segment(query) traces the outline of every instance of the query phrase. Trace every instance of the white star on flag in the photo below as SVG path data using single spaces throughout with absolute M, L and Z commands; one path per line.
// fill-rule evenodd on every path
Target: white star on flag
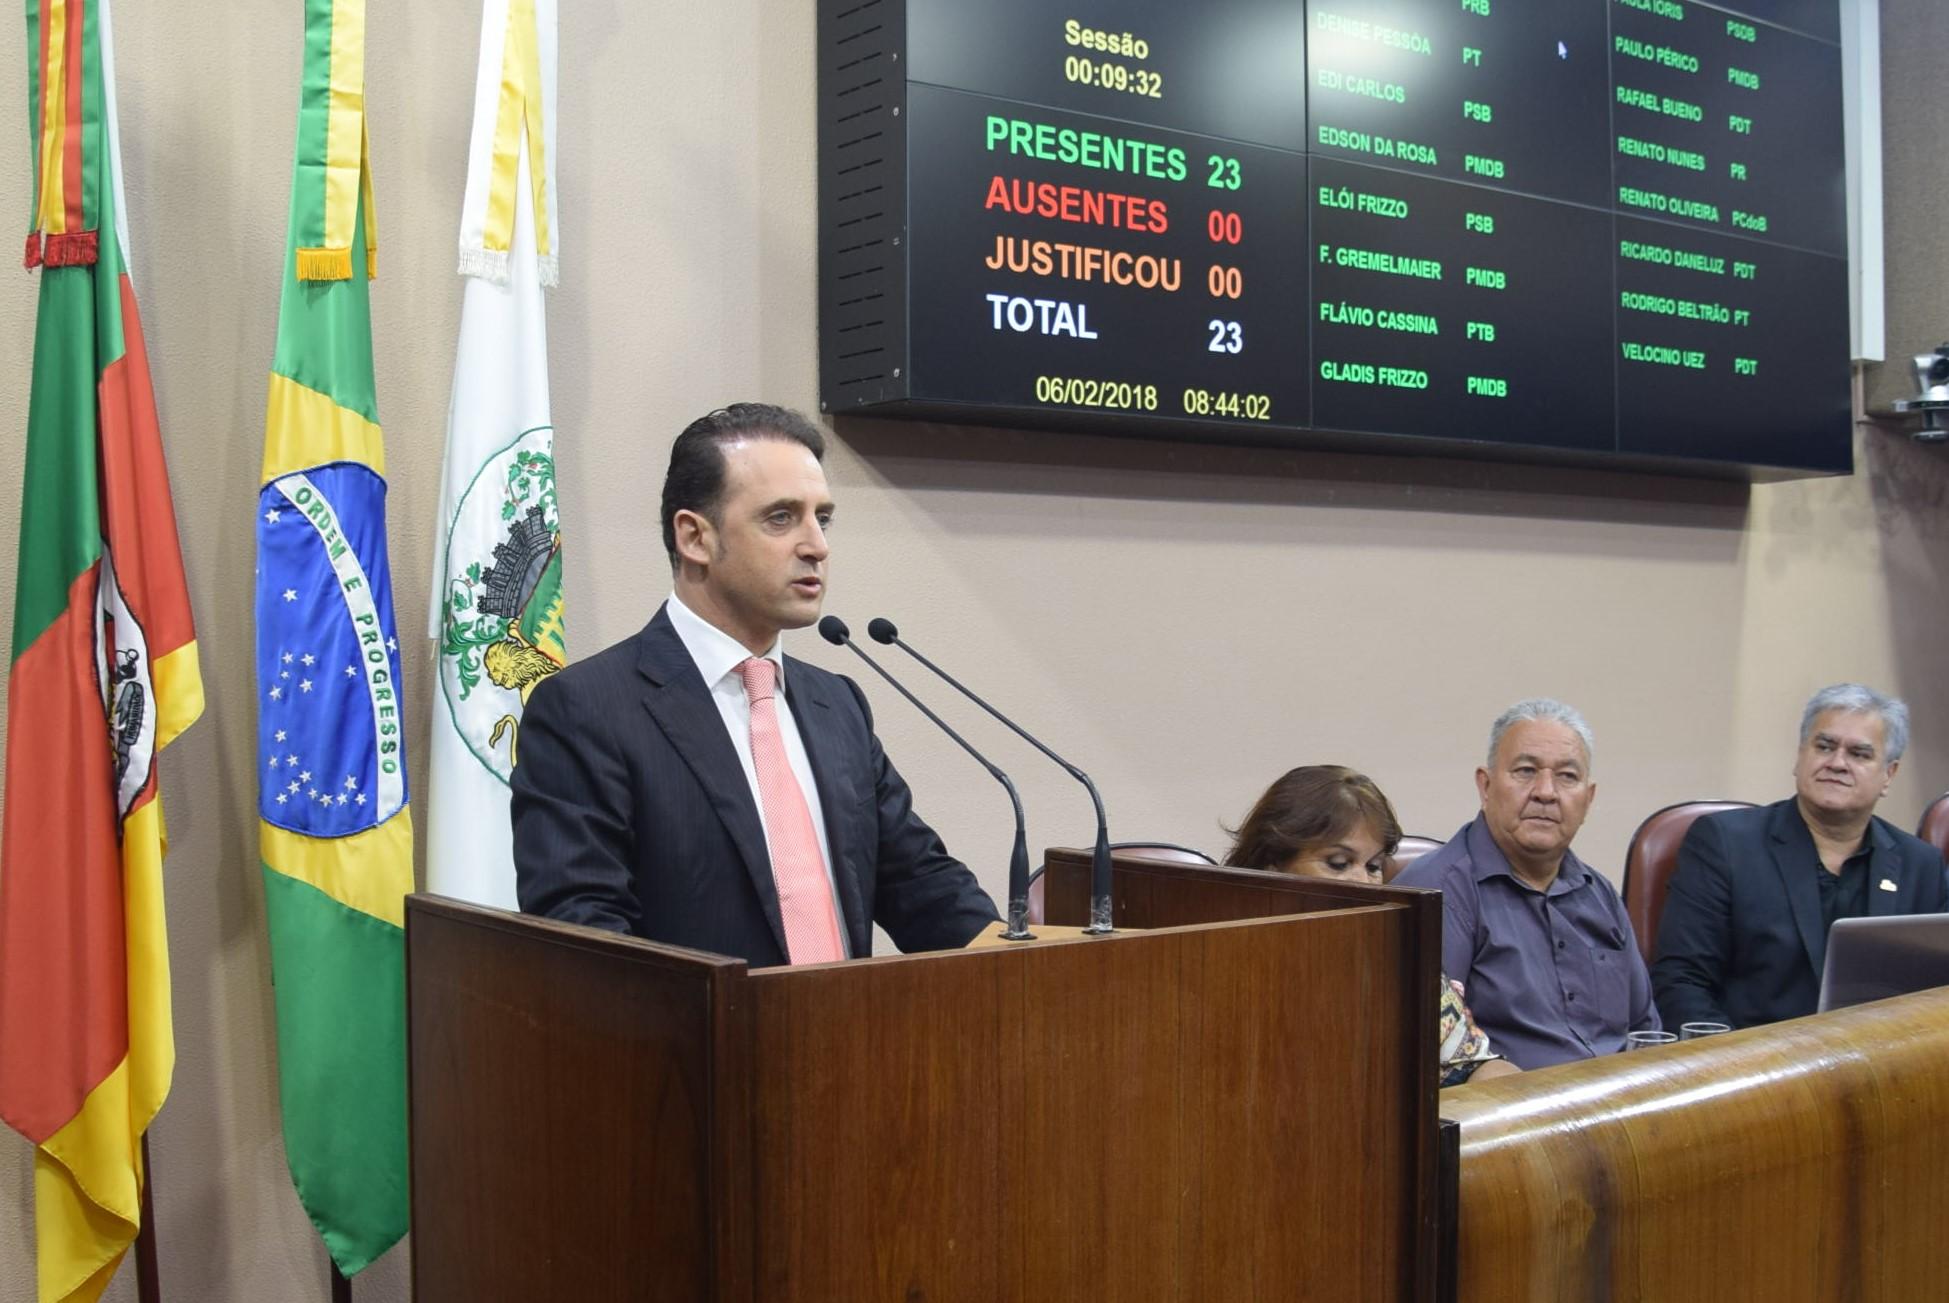
M 389 650 L 396 652 L 398 648 L 396 637 L 388 637 L 387 644 Z
M 265 519 L 267 523 L 274 524 L 278 523 L 282 512 L 274 508 L 268 510 L 265 514 Z
M 275 755 L 269 758 L 269 766 L 273 768 L 278 767 L 279 761 Z
M 292 588 L 287 588 L 282 595 L 283 599 L 287 602 L 294 602 L 297 598 L 296 590 Z
M 345 669 L 345 675 L 349 678 L 355 678 L 357 674 L 356 666 L 348 665 Z
M 341 806 L 347 803 L 347 798 L 342 792 L 335 797 L 336 804 L 341 805 Z
M 367 800 L 366 795 L 362 792 L 356 794 L 355 798 L 355 802 L 360 805 L 364 805 Z
M 286 793 L 281 792 L 276 795 L 276 801 L 280 804 L 287 803 L 288 797 Z
M 301 783 L 295 781 L 289 784 L 288 783 L 287 791 L 295 793 L 300 787 Z
M 273 686 L 270 690 L 269 694 L 272 700 L 280 700 L 282 696 L 281 687 Z
M 307 678 L 300 681 L 300 687 L 302 691 L 308 693 L 312 690 L 313 684 L 311 679 Z
M 307 667 L 312 666 L 315 662 L 316 658 L 310 653 L 306 653 L 301 658 L 302 663 Z
M 274 741 L 281 743 L 285 741 L 287 736 L 285 730 L 280 729 L 275 731 L 274 736 Z
M 355 790 L 358 785 L 357 777 L 349 774 L 344 781 L 343 786 L 348 790 Z
M 287 765 L 294 768 L 298 765 L 299 761 L 298 757 L 294 754 L 289 754 L 286 758 Z
M 311 781 L 312 777 L 311 771 L 305 770 L 300 775 L 300 781 L 307 783 Z
M 282 653 L 282 662 L 289 665 L 294 660 L 293 654 L 289 652 Z

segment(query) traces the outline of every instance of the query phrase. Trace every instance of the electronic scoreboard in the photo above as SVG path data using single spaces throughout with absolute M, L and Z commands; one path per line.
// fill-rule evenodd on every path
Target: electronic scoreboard
M 1209 441 L 1522 450 L 1523 455 L 1785 471 L 1846 471 L 1852 466 L 1839 0 L 1199 0 L 820 0 L 821 401 L 827 410 Z

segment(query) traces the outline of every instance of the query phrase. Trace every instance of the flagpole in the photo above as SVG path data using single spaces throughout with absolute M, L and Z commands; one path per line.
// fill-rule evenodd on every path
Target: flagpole
M 162 1299 L 159 1280 L 158 1253 L 153 1197 L 154 1172 L 148 1135 L 145 1130 L 141 1141 L 142 1173 L 140 1204 L 140 1224 L 135 1244 L 138 1298 L 141 1303 L 161 1303 Z

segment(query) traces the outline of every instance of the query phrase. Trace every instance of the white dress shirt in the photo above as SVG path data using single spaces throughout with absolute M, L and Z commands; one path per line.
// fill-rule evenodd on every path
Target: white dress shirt
M 750 742 L 750 706 L 738 667 L 753 655 L 740 643 L 693 612 L 673 592 L 664 606 L 673 627 L 707 686 L 735 749 L 762 824 L 766 819 Z M 850 955 L 844 911 L 839 901 L 818 788 L 791 707 L 780 645 L 777 640 L 762 655 L 776 666 L 775 696 L 778 725 L 790 767 L 798 782 L 812 817 L 820 857 L 834 894 L 834 905 L 842 945 Z M 769 851 L 770 829 L 765 827 Z

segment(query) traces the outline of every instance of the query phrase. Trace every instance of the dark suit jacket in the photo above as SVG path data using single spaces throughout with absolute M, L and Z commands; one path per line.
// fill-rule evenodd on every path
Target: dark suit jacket
M 1817 850 L 1793 799 L 1767 806 L 1708 815 L 1693 823 L 1682 845 L 1660 922 L 1652 972 L 1654 992 L 1667 1030 L 1689 1021 L 1724 1022 L 1738 1029 L 1810 1014 L 1816 1009 L 1827 944 L 1816 877 Z M 1867 834 L 1871 852 L 1865 895 L 1870 916 L 1940 912 L 1946 908 L 1943 857 L 1937 849 L 1875 817 Z
M 746 959 L 755 967 L 786 963 L 786 942 L 760 814 L 722 717 L 666 613 L 661 610 L 639 634 L 538 683 L 525 709 L 512 785 L 512 815 L 518 898 L 522 911 Z M 910 790 L 881 750 L 864 697 L 852 681 L 788 657 L 784 685 L 818 789 L 850 955 L 871 954 L 871 924 L 882 924 L 902 951 L 959 948 L 997 916 L 993 902 L 912 809 Z

